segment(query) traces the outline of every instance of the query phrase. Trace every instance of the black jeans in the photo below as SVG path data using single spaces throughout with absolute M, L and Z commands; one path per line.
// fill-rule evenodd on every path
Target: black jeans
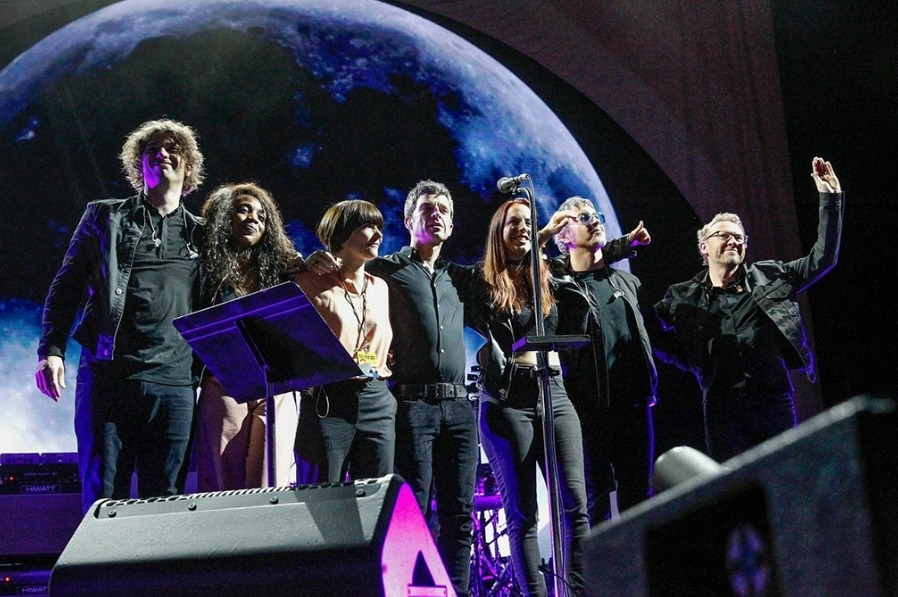
M 591 528 L 611 517 L 610 493 L 617 490 L 617 509 L 621 512 L 651 496 L 650 478 L 652 473 L 654 453 L 654 439 L 651 409 L 648 399 L 642 398 L 630 403 L 613 402 L 611 406 L 578 406 L 578 411 L 583 429 L 585 474 L 588 511 Z
M 138 497 L 152 497 L 181 494 L 184 490 L 188 449 L 192 430 L 196 392 L 194 386 L 176 386 L 126 379 L 120 368 L 112 363 L 96 359 L 83 348 L 78 370 L 75 403 L 75 423 L 82 488 L 82 504 L 85 512 L 99 498 L 129 499 L 132 474 L 136 468 L 138 481 Z
M 516 581 L 523 595 L 547 595 L 546 583 L 539 570 L 541 557 L 538 544 L 537 465 L 545 472 L 545 462 L 542 421 L 537 412 L 538 390 L 537 379 L 513 375 L 508 399 L 501 402 L 488 395 L 481 403 L 481 423 L 483 445 L 499 486 L 506 518 L 512 560 Z M 560 376 L 553 376 L 550 384 L 553 408 L 556 460 L 564 516 L 563 527 L 564 551 L 566 563 L 565 578 L 576 596 L 584 591 L 582 549 L 589 530 L 586 506 L 581 430 L 579 418 L 564 389 Z
M 396 421 L 396 463 L 398 472 L 414 491 L 419 506 L 427 519 L 431 517 L 431 487 L 436 491 L 436 513 L 439 526 L 437 545 L 456 592 L 460 596 L 467 595 L 469 589 L 473 519 L 472 514 L 479 450 L 476 418 L 473 406 L 466 397 L 446 400 L 399 399 Z
M 749 386 L 745 388 L 734 388 L 725 393 L 706 396 L 703 403 L 706 439 L 708 454 L 719 462 L 727 460 L 797 425 L 792 392 L 771 392 Z
M 394 473 L 396 402 L 383 380 L 357 380 L 353 379 L 316 388 L 310 395 L 303 395 L 300 408 L 300 419 L 297 434 L 298 466 L 297 475 L 299 483 L 344 482 L 347 476 L 354 479 L 380 477 Z

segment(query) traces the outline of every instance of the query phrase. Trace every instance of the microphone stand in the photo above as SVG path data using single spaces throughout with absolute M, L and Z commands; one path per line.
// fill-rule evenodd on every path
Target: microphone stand
M 550 512 L 552 563 L 551 567 L 552 581 L 555 596 L 560 597 L 568 595 L 565 571 L 562 530 L 563 526 L 563 510 L 557 466 L 553 409 L 547 351 L 554 350 L 555 342 L 546 340 L 542 310 L 542 293 L 540 281 L 540 252 L 538 244 L 537 212 L 531 182 L 531 189 L 520 187 L 514 189 L 523 193 L 530 204 L 531 212 L 531 257 L 532 289 L 535 329 L 535 335 L 520 339 L 514 346 L 515 350 L 524 349 L 535 350 L 537 354 L 537 371 L 539 383 L 539 398 L 537 406 L 537 413 L 542 422 L 546 477 L 546 482 Z

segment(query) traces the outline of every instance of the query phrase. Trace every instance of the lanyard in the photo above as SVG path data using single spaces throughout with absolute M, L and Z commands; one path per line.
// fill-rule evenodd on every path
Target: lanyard
M 349 304 L 356 319 L 357 323 L 357 340 L 355 349 L 352 356 L 354 356 L 364 347 L 366 339 L 365 331 L 365 327 L 367 315 L 367 297 L 368 279 L 364 277 L 364 284 L 360 295 L 362 300 L 361 315 L 357 311 L 355 304 L 343 280 L 343 276 L 340 274 L 340 282 L 343 289 L 345 299 Z

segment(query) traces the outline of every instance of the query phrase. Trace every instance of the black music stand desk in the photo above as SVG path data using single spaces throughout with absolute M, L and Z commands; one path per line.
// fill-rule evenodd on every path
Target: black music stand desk
M 275 485 L 276 476 L 274 395 L 338 381 L 362 375 L 361 370 L 296 283 L 285 282 L 278 285 L 176 318 L 172 322 L 204 364 L 218 379 L 231 396 L 240 404 L 265 397 L 266 405 L 266 443 L 269 485 Z

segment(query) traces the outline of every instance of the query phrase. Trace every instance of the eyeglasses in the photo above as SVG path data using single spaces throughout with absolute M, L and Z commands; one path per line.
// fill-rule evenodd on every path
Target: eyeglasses
M 582 224 L 587 225 L 591 223 L 594 219 L 598 221 L 599 224 L 605 224 L 606 220 L 605 216 L 600 212 L 591 212 L 585 211 L 580 213 L 576 215 L 576 220 Z
M 712 237 L 718 237 L 725 244 L 729 243 L 731 239 L 738 245 L 742 245 L 746 244 L 748 240 L 748 236 L 744 234 L 733 233 L 721 231 L 717 231 L 708 235 L 703 239 L 706 240 Z

